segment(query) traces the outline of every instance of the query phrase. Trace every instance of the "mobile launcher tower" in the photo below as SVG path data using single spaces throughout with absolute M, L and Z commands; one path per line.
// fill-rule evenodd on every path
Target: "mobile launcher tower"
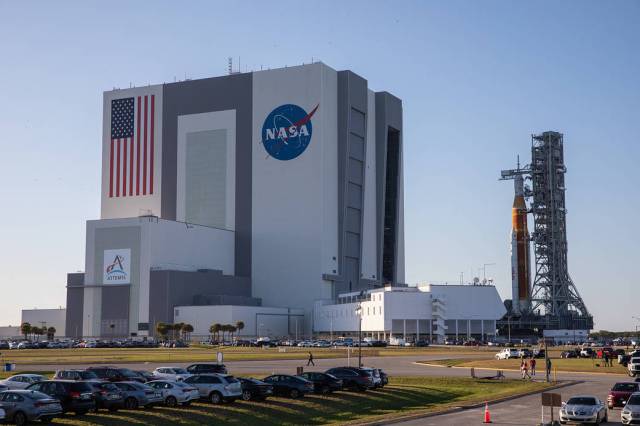
M 532 163 L 520 168 L 519 160 L 517 168 L 501 171 L 501 180 L 514 180 L 515 194 L 512 212 L 512 301 L 506 301 L 507 315 L 498 324 L 502 335 L 529 337 L 542 335 L 555 338 L 563 336 L 584 336 L 593 326 L 593 320 L 568 272 L 565 193 L 563 135 L 557 132 L 548 131 L 538 135 L 532 135 Z M 535 276 L 531 285 L 530 242 L 533 242 Z M 533 215 L 533 232 L 529 234 L 527 223 L 527 214 Z M 530 181 L 531 186 L 525 185 L 525 181 Z

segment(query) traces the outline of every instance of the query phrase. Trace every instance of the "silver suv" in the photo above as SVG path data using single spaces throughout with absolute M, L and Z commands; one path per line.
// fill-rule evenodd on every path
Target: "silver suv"
M 628 367 L 628 374 L 631 376 L 635 376 L 640 374 L 640 357 L 636 357 L 634 356 L 629 360 Z
M 242 389 L 241 384 L 234 376 L 219 374 L 201 374 L 186 378 L 184 382 L 197 389 L 201 398 L 205 398 L 214 404 L 219 404 L 224 401 L 229 402 L 234 401 L 242 396 Z

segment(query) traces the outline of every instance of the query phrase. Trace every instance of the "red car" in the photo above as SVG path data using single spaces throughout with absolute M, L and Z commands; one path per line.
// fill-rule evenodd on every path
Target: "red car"
M 610 391 L 607 400 L 609 410 L 615 407 L 624 407 L 630 396 L 635 392 L 640 392 L 640 383 L 632 382 L 619 382 L 614 385 Z

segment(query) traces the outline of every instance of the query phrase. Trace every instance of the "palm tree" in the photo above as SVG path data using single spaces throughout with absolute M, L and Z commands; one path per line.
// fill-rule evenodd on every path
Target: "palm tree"
M 210 330 L 214 335 L 217 341 L 218 339 L 219 341 L 219 334 L 222 329 L 222 325 L 219 323 L 215 323 L 211 326 Z
M 26 322 L 21 325 L 21 333 L 25 336 L 25 340 L 28 340 L 28 335 L 31 334 L 32 330 L 32 327 L 30 323 Z
M 228 331 L 229 331 L 231 335 L 231 339 L 233 342 L 233 334 L 237 331 L 237 327 L 233 325 L 228 325 Z
M 237 321 L 235 324 L 236 329 L 237 327 L 238 335 L 239 335 L 241 330 L 245 328 L 245 323 L 242 321 Z
M 180 335 L 184 323 L 175 323 L 177 324 L 173 324 L 174 336 L 174 340 L 177 340 Z
M 31 327 L 31 333 L 35 336 L 33 337 L 37 336 L 36 339 L 38 342 L 39 340 L 39 336 L 42 335 L 43 334 L 43 330 L 41 328 L 37 327 Z
M 57 331 L 55 327 L 49 327 L 47 330 L 47 339 L 49 340 L 53 340 L 56 332 Z
M 185 340 L 190 340 L 190 332 L 191 334 L 194 330 L 194 327 L 190 324 L 187 323 L 182 326 L 182 330 L 185 335 Z
M 163 322 L 158 322 L 156 325 L 156 333 L 160 335 L 165 341 L 166 339 L 169 328 L 169 325 Z

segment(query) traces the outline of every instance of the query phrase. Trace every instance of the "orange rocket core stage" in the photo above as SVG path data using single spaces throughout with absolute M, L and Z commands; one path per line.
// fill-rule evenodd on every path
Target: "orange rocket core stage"
M 528 234 L 526 204 L 523 196 L 515 195 L 512 211 L 512 232 L 515 234 L 517 255 L 517 267 L 518 289 L 519 293 L 518 296 L 519 300 L 527 300 L 530 295 L 530 286 L 529 281 L 530 277 L 529 270 L 530 265 L 529 250 L 529 238 Z

